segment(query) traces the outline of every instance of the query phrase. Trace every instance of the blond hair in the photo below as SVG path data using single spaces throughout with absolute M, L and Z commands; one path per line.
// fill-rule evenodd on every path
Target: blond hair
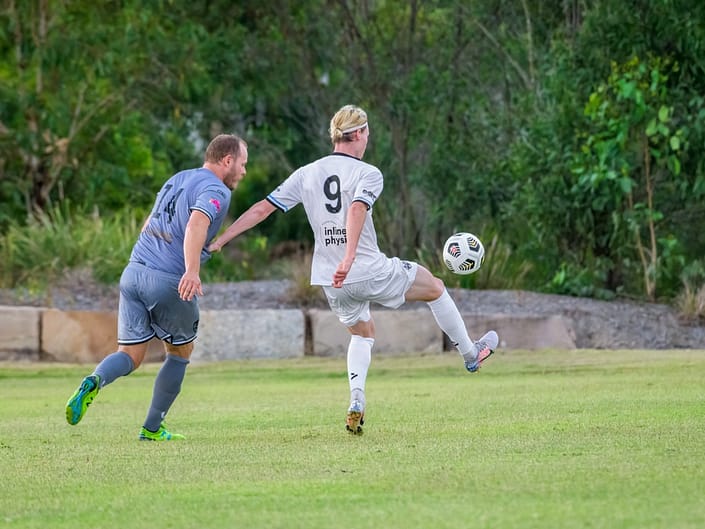
M 331 120 L 329 131 L 330 137 L 333 144 L 352 141 L 351 133 L 361 129 L 367 126 L 367 115 L 365 111 L 354 105 L 346 105 L 337 111 Z

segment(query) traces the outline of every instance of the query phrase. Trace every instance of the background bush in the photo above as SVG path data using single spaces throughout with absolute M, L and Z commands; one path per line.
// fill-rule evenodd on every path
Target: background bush
M 239 132 L 250 144 L 249 174 L 232 200 L 232 218 L 265 195 L 297 167 L 329 151 L 328 119 L 342 104 L 357 103 L 369 111 L 372 137 L 366 158 L 385 173 L 385 190 L 374 212 L 382 247 L 388 254 L 419 259 L 440 274 L 439 249 L 447 236 L 458 230 L 476 232 L 489 248 L 484 269 L 475 277 L 446 279 L 477 288 L 517 288 L 612 298 L 673 299 L 705 269 L 705 168 L 702 154 L 705 143 L 705 4 L 692 0 L 563 1 L 391 2 L 274 2 L 174 1 L 98 3 L 77 0 L 70 2 L 9 2 L 0 11 L 0 231 L 4 258 L 0 273 L 4 286 L 41 283 L 64 267 L 90 266 L 102 279 L 113 282 L 161 183 L 176 170 L 201 164 L 203 148 L 219 132 Z M 288 215 L 276 214 L 214 259 L 206 270 L 209 278 L 235 279 L 286 274 L 280 249 L 292 244 L 311 245 L 311 234 L 301 207 Z

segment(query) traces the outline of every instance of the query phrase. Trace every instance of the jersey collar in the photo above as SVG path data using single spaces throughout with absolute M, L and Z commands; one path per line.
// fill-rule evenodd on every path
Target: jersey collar
M 332 152 L 331 155 L 335 156 L 339 156 L 348 157 L 356 160 L 361 161 L 361 158 L 358 158 L 354 156 L 350 155 L 346 153 L 338 152 Z

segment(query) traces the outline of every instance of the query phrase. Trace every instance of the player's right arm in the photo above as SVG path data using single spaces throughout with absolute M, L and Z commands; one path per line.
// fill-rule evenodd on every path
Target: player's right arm
M 203 295 L 202 286 L 200 278 L 200 259 L 201 251 L 206 241 L 207 231 L 211 221 L 207 215 L 198 210 L 193 210 L 190 216 L 185 230 L 183 247 L 184 251 L 184 259 L 185 271 L 178 285 L 178 291 L 181 299 L 189 301 L 196 295 Z
M 261 222 L 274 212 L 277 208 L 267 200 L 263 199 L 253 205 L 239 217 L 212 243 L 208 246 L 208 251 L 213 252 L 220 251 L 224 245 L 234 238 L 253 227 Z

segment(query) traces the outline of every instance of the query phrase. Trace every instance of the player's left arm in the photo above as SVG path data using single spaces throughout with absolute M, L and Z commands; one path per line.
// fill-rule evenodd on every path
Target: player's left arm
M 365 202 L 359 201 L 353 201 L 347 212 L 346 223 L 346 251 L 343 259 L 339 264 L 333 276 L 332 286 L 336 288 L 342 287 L 343 283 L 349 272 L 355 259 L 361 233 L 366 220 L 369 207 Z
M 185 271 L 178 285 L 178 291 L 181 299 L 189 301 L 196 295 L 203 295 L 202 287 L 200 276 L 201 252 L 206 242 L 207 234 L 211 221 L 209 217 L 201 211 L 197 210 L 192 210 L 190 217 L 185 230 L 184 241 L 184 257 Z

